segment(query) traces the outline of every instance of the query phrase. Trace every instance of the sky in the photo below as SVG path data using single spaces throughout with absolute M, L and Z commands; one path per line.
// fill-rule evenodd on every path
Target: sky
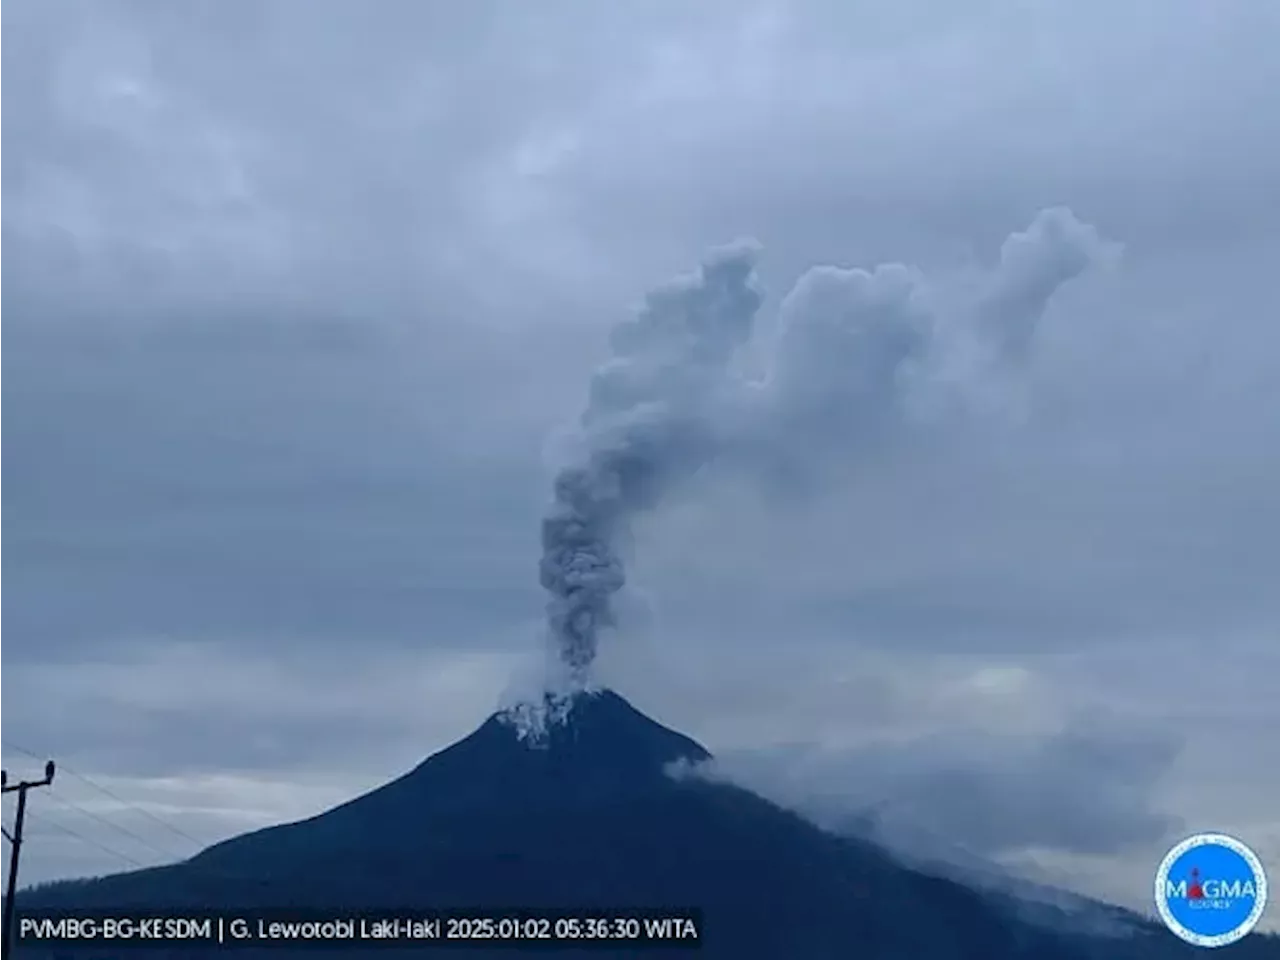
M 246 829 L 309 815 L 402 773 L 506 703 L 545 656 L 538 530 L 610 338 L 644 296 L 727 242 L 752 237 L 762 302 L 741 372 L 804 402 L 688 476 L 633 524 L 617 628 L 602 637 L 596 677 L 710 748 L 728 776 L 836 826 L 873 807 L 901 832 L 940 838 L 1029 876 L 1142 909 L 1164 850 L 1197 829 L 1231 831 L 1280 868 L 1280 354 L 1280 111 L 1280 9 L 1271 0 L 674 2 L 290 2 L 10 2 L 3 19 L 3 761 L 12 776 L 36 774 L 47 755 L 63 764 L 52 792 L 32 800 L 21 878 L 31 882 L 172 860 Z M 857 301 L 882 263 L 936 328 L 924 373 L 908 384 L 878 324 L 899 322 L 907 300 Z M 1020 299 L 1000 285 L 1060 240 L 1045 224 L 1065 224 L 1089 256 Z

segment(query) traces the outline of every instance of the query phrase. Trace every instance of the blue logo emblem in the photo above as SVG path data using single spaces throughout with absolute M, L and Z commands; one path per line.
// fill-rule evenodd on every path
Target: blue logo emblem
M 1162 920 L 1173 933 L 1188 943 L 1203 947 L 1221 947 L 1235 942 L 1246 936 L 1259 922 L 1266 907 L 1267 883 L 1263 866 L 1254 852 L 1239 840 L 1223 834 L 1206 833 L 1191 836 L 1170 850 L 1160 865 L 1155 878 L 1155 902 Z

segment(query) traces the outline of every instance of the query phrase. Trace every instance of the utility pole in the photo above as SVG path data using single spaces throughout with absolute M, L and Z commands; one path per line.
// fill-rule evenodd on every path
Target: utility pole
M 3 929 L 0 933 L 0 960 L 9 960 L 14 938 L 14 902 L 27 795 L 29 789 L 50 785 L 55 775 L 55 763 L 51 759 L 46 763 L 44 778 L 38 781 L 22 781 L 15 785 L 8 785 L 7 771 L 0 770 L 0 792 L 6 793 L 17 791 L 18 797 L 14 830 L 12 836 L 0 826 L 0 831 L 11 843 L 10 866 L 3 912 Z

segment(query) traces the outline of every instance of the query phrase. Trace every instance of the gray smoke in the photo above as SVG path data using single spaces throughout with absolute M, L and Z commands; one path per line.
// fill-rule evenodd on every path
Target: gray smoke
M 578 685 L 585 681 L 602 631 L 614 624 L 613 598 L 626 582 L 620 551 L 636 515 L 657 505 L 671 488 L 723 453 L 732 453 L 734 464 L 765 464 L 781 455 L 791 468 L 818 472 L 830 451 L 873 443 L 901 426 L 913 393 L 932 389 L 931 377 L 953 366 L 957 344 L 978 345 L 989 366 L 1025 362 L 1039 321 L 1054 292 L 1112 250 L 1065 208 L 1041 211 L 1026 231 L 1011 235 L 975 299 L 946 310 L 936 303 L 919 272 L 894 263 L 870 271 L 821 266 L 806 271 L 782 302 L 769 371 L 761 381 L 744 381 L 734 370 L 735 353 L 751 339 L 762 297 L 755 275 L 757 245 L 744 240 L 711 252 L 698 271 L 649 293 L 636 315 L 612 333 L 612 359 L 595 375 L 580 426 L 580 453 L 554 480 L 554 502 L 543 522 L 540 580 L 549 593 L 548 620 L 560 660 Z
M 625 575 L 618 549 L 633 516 L 656 505 L 673 482 L 688 476 L 712 456 L 715 446 L 710 414 L 713 406 L 723 400 L 729 365 L 737 349 L 749 338 L 762 298 L 755 281 L 756 245 L 744 240 L 712 252 L 698 272 L 649 293 L 635 317 L 615 330 L 611 339 L 614 356 L 595 376 L 581 423 L 585 451 L 580 461 L 562 470 L 554 481 L 554 502 L 542 524 L 541 584 L 552 594 L 547 616 L 563 662 L 581 679 L 595 655 L 600 630 L 613 624 L 612 597 L 624 585 Z

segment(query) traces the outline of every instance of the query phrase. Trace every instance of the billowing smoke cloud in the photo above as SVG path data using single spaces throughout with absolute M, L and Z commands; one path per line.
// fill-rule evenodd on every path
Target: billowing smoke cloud
M 561 471 L 555 481 L 554 504 L 543 522 L 540 580 L 552 595 L 548 620 L 566 666 L 581 679 L 594 656 L 600 630 L 613 624 L 612 597 L 626 582 L 618 547 L 634 514 L 656 505 L 673 482 L 692 473 L 714 453 L 712 406 L 722 401 L 728 366 L 738 348 L 748 339 L 762 299 L 754 278 L 755 247 L 746 241 L 713 252 L 697 273 L 651 292 L 635 318 L 613 331 L 614 358 L 596 374 L 582 423 L 584 450 L 583 460 Z
M 1052 208 L 1040 212 L 1026 231 L 1011 234 L 1002 245 L 999 264 L 988 279 L 976 312 L 976 333 L 985 340 L 996 358 L 1013 361 L 1024 360 L 1030 351 L 1038 323 L 1050 299 L 1062 285 L 1080 275 L 1091 265 L 1113 259 L 1119 253 L 1119 247 L 1100 238 L 1094 227 L 1080 222 L 1067 208 Z
M 580 453 L 555 479 L 553 504 L 542 525 L 541 583 L 552 595 L 547 614 L 561 662 L 578 682 L 585 680 L 602 632 L 614 624 L 613 597 L 626 583 L 621 551 L 635 516 L 656 506 L 672 487 L 727 451 L 748 464 L 785 460 L 790 470 L 820 470 L 827 451 L 875 443 L 899 429 L 915 395 L 957 383 L 956 370 L 962 367 L 967 377 L 1027 360 L 1039 320 L 1055 291 L 1113 249 L 1066 208 L 1041 211 L 1026 231 L 1011 235 L 1002 246 L 1000 259 L 969 302 L 944 311 L 919 272 L 897 263 L 868 270 L 821 266 L 808 269 L 782 301 L 767 374 L 758 381 L 743 380 L 734 363 L 738 350 L 751 340 L 762 298 L 755 275 L 757 245 L 743 240 L 712 252 L 697 272 L 649 293 L 637 314 L 612 333 L 613 358 L 595 375 L 580 426 Z

